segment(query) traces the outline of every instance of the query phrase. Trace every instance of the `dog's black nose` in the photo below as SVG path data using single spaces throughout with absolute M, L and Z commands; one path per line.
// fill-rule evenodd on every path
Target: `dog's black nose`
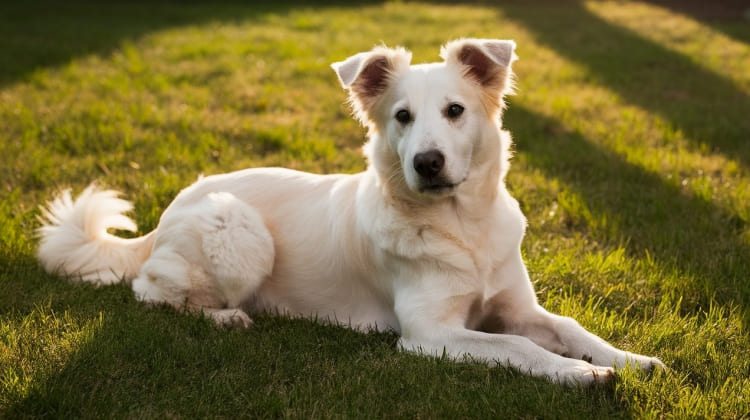
M 443 168 L 445 161 L 444 155 L 439 150 L 432 150 L 425 152 L 416 154 L 413 161 L 414 167 L 417 173 L 426 178 L 431 178 L 436 176 Z

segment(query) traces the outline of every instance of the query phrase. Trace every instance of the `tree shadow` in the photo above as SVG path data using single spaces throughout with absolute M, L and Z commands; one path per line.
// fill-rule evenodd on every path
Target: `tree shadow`
M 207 319 L 180 313 L 165 307 L 149 308 L 137 303 L 126 285 L 99 288 L 61 283 L 70 292 L 66 295 L 37 296 L 41 301 L 52 301 L 51 308 L 58 315 L 65 311 L 77 324 L 88 325 L 100 318 L 93 332 L 70 353 L 62 365 L 36 378 L 25 396 L 0 409 L 1 418 L 52 417 L 58 418 L 101 417 L 151 418 L 156 417 L 236 417 L 238 413 L 252 417 L 279 417 L 294 413 L 305 418 L 316 412 L 354 417 L 368 411 L 376 417 L 414 417 L 436 412 L 448 413 L 450 417 L 480 417 L 490 409 L 506 412 L 543 415 L 548 410 L 582 413 L 587 417 L 626 416 L 628 406 L 617 398 L 612 387 L 590 391 L 568 389 L 506 369 L 491 369 L 479 364 L 463 364 L 404 354 L 397 351 L 395 334 L 388 332 L 362 333 L 313 321 L 268 315 L 257 316 L 251 330 L 225 330 L 217 328 Z
M 747 116 L 750 109 L 750 98 L 735 84 L 693 63 L 686 57 L 644 39 L 631 31 L 614 26 L 588 11 L 581 2 L 571 1 L 561 5 L 556 2 L 540 2 L 532 9 L 518 2 L 504 4 L 500 8 L 504 15 L 522 24 L 531 31 L 539 42 L 550 47 L 563 56 L 585 67 L 595 82 L 608 87 L 629 102 L 661 116 L 677 129 L 681 130 L 696 148 L 705 148 L 738 160 L 746 168 L 750 168 L 750 120 Z M 539 13 L 539 8 L 545 8 L 544 13 Z
M 696 0 L 645 0 L 655 5 L 670 9 L 675 12 L 683 14 L 712 27 L 713 28 L 738 41 L 750 44 L 750 31 L 747 31 L 746 27 L 750 22 L 750 4 L 745 0 L 714 0 L 710 1 Z
M 211 21 L 238 22 L 261 18 L 267 14 L 284 12 L 297 7 L 312 7 L 309 2 L 284 0 L 271 2 L 227 3 L 174 2 L 158 0 L 151 2 L 53 2 L 49 1 L 5 2 L 0 6 L 0 87 L 24 80 L 35 71 L 64 64 L 75 58 L 91 54 L 105 55 L 117 49 L 125 41 L 134 40 L 151 32 L 177 26 L 206 23 Z M 354 7 L 366 3 L 361 1 L 347 2 L 330 0 L 316 3 L 315 7 Z
M 605 243 L 625 244 L 629 253 L 640 258 L 653 258 L 666 269 L 676 268 L 685 282 L 679 289 L 685 307 L 707 308 L 712 300 L 725 304 L 739 304 L 744 308 L 750 301 L 750 248 L 742 239 L 740 235 L 744 222 L 737 217 L 694 195 L 679 186 L 667 183 L 656 174 L 648 172 L 626 161 L 620 156 L 585 138 L 581 133 L 567 130 L 557 121 L 513 104 L 503 119 L 514 134 L 519 152 L 527 156 L 529 165 L 542 171 L 549 177 L 560 179 L 566 186 L 582 197 L 593 214 L 607 216 L 612 222 L 613 230 L 605 232 L 593 228 L 590 234 Z

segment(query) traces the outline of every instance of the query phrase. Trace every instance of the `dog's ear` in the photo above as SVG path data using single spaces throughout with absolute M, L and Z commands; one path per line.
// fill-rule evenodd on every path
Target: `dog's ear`
M 473 39 L 460 39 L 447 43 L 441 50 L 441 56 L 448 65 L 460 66 L 465 77 L 477 83 L 483 90 L 485 99 L 489 101 L 488 105 L 499 108 L 503 107 L 502 96 L 512 92 L 513 88 L 511 64 L 518 59 L 515 53 L 516 43 L 511 40 Z
M 343 87 L 349 91 L 351 103 L 358 118 L 365 124 L 370 118 L 372 110 L 386 91 L 395 76 L 408 68 L 411 60 L 411 53 L 402 48 L 375 47 L 372 51 L 360 53 L 350 57 L 343 61 L 334 63 L 331 66 L 336 73 Z

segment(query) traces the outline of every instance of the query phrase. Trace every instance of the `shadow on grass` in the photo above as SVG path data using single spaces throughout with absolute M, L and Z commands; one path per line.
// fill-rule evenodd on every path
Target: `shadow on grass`
M 27 336 L 11 346 L 27 347 L 21 351 L 30 354 L 32 382 L 24 396 L 0 408 L 0 418 L 52 417 L 59 418 L 93 417 L 98 418 L 123 417 L 144 418 L 165 417 L 235 417 L 328 416 L 359 417 L 366 412 L 372 417 L 430 417 L 438 412 L 448 417 L 526 416 L 575 413 L 591 418 L 627 417 L 628 406 L 618 398 L 612 387 L 589 390 L 564 388 L 505 369 L 490 369 L 480 364 L 464 364 L 400 353 L 396 349 L 397 335 L 387 332 L 362 334 L 345 328 L 267 315 L 256 316 L 252 330 L 219 330 L 208 320 L 163 307 L 150 308 L 136 302 L 127 284 L 97 288 L 87 284 L 72 284 L 43 272 L 32 256 L 24 253 L 10 259 L 0 252 L 0 321 L 11 330 L 29 317 L 39 324 L 34 343 Z M 79 328 L 94 328 L 81 342 L 69 341 L 56 330 L 45 332 L 50 317 L 63 318 L 72 324 L 62 328 L 75 334 Z M 64 359 L 45 367 L 32 356 L 49 350 L 59 353 L 60 346 L 69 348 Z
M 666 183 L 659 176 L 627 162 L 620 156 L 595 144 L 580 133 L 568 131 L 557 121 L 512 104 L 505 117 L 505 124 L 514 134 L 519 152 L 527 156 L 530 165 L 543 171 L 548 177 L 560 179 L 568 188 L 580 195 L 594 215 L 606 215 L 612 226 L 609 232 L 592 230 L 591 234 L 604 242 L 626 243 L 630 254 L 643 258 L 647 253 L 663 267 L 677 269 L 685 283 L 678 286 L 685 305 L 693 305 L 706 309 L 712 298 L 723 304 L 739 303 L 745 310 L 750 300 L 750 284 L 746 281 L 750 273 L 750 248 L 739 236 L 744 221 L 677 186 Z
M 177 26 L 210 22 L 238 22 L 261 18 L 266 14 L 287 12 L 298 7 L 312 8 L 308 1 L 283 1 L 269 2 L 200 3 L 196 2 L 179 3 L 164 1 L 126 3 L 68 2 L 34 1 L 26 2 L 4 2 L 0 7 L 0 87 L 25 79 L 35 71 L 64 64 L 76 58 L 90 54 L 105 55 L 120 47 L 123 42 L 132 41 L 151 32 Z M 354 1 L 347 2 L 330 0 L 316 3 L 315 7 L 358 7 L 366 2 Z
M 611 387 L 592 390 L 563 388 L 504 369 L 491 369 L 479 364 L 462 364 L 400 353 L 395 350 L 396 336 L 391 333 L 362 334 L 343 328 L 323 325 L 305 320 L 290 320 L 273 316 L 256 316 L 256 324 L 248 331 L 228 331 L 215 328 L 210 321 L 164 308 L 148 308 L 135 302 L 126 285 L 96 289 L 83 285 L 65 285 L 73 293 L 64 297 L 52 295 L 38 298 L 51 301 L 58 314 L 65 310 L 80 324 L 88 324 L 102 313 L 102 319 L 91 338 L 79 345 L 59 368 L 47 367 L 51 372 L 38 378 L 25 397 L 0 410 L 0 417 L 146 417 L 232 417 L 329 416 L 360 417 L 364 412 L 373 417 L 429 417 L 437 413 L 452 417 L 521 416 L 578 413 L 587 417 L 625 416 L 628 408 L 619 401 Z
M 595 80 L 617 93 L 627 101 L 663 117 L 676 128 L 683 131 L 688 139 L 699 147 L 704 144 L 711 150 L 739 160 L 746 168 L 750 168 L 750 145 L 748 141 L 750 100 L 735 84 L 691 62 L 688 58 L 649 41 L 628 30 L 614 26 L 588 11 L 581 2 L 571 1 L 561 5 L 556 2 L 539 2 L 532 8 L 518 2 L 507 3 L 500 7 L 504 15 L 522 24 L 532 32 L 539 42 L 550 47 L 563 56 L 585 67 Z
M 667 8 L 673 11 L 690 17 L 712 27 L 713 28 L 738 41 L 750 44 L 750 31 L 745 30 L 750 21 L 750 3 L 746 0 L 713 0 L 709 1 L 699 0 L 645 0 L 655 5 Z

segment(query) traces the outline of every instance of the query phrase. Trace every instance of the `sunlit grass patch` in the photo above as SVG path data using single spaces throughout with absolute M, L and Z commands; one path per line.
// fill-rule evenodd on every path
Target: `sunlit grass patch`
M 4 320 L 0 327 L 0 405 L 7 407 L 27 397 L 35 389 L 41 388 L 48 379 L 63 369 L 80 347 L 85 345 L 93 338 L 103 321 L 102 314 L 92 319 L 79 319 L 67 311 L 60 314 L 51 309 L 50 304 L 38 304 L 30 313 L 23 315 L 8 313 L 4 315 Z

